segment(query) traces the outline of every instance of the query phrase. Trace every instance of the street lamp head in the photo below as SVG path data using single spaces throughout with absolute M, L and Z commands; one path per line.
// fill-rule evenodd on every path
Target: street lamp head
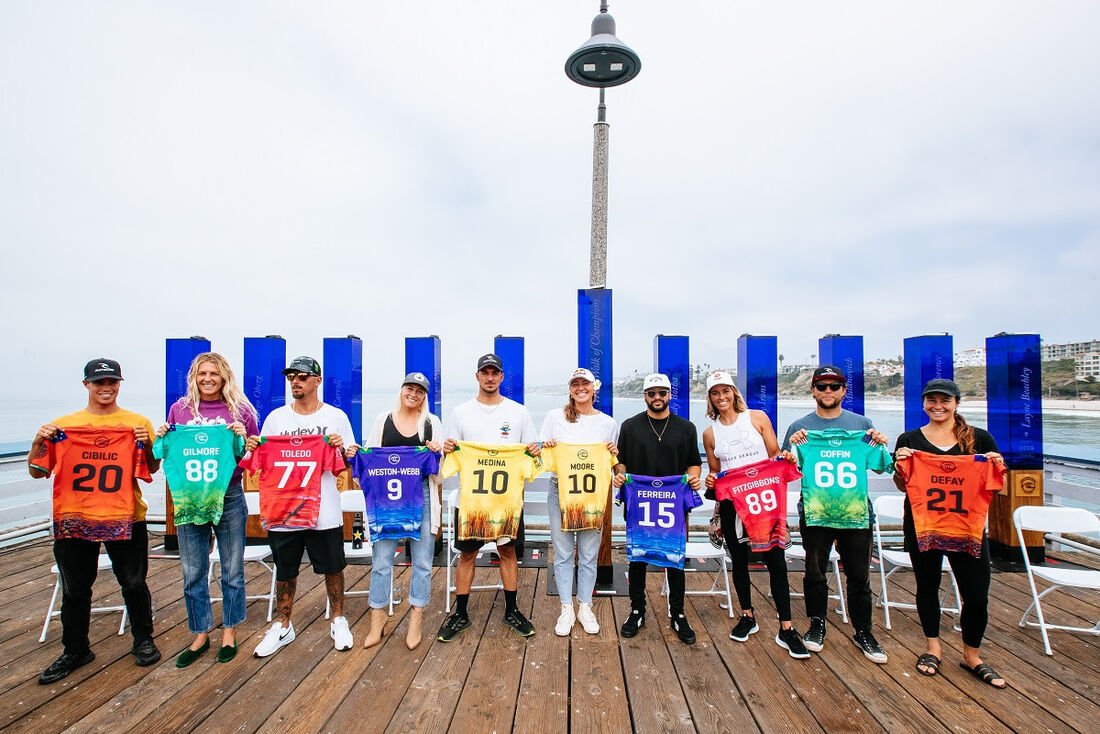
M 565 66 L 565 70 L 568 77 L 577 83 L 585 86 L 602 88 L 624 84 L 634 78 L 641 69 L 641 61 L 637 54 L 615 36 L 615 21 L 604 9 L 592 21 L 592 37 L 568 57 Z

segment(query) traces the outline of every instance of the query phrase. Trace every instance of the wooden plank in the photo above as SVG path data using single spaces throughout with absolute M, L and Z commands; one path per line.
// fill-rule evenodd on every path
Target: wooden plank
M 577 625 L 572 636 L 570 658 L 569 730 L 576 732 L 626 733 L 631 731 L 631 716 L 626 694 L 627 690 L 619 652 L 619 636 L 611 600 L 595 598 L 593 608 L 600 626 L 598 635 L 588 635 Z M 553 667 L 557 664 L 549 657 L 542 668 Z M 528 697 L 524 695 L 522 708 L 526 709 Z M 552 728 L 543 731 L 556 731 Z
M 522 734 L 542 734 L 549 732 L 568 730 L 570 715 L 570 647 L 572 641 L 574 661 L 579 637 L 588 637 L 577 623 L 571 636 L 559 637 L 554 631 L 554 626 L 560 613 L 561 605 L 559 598 L 546 595 L 550 569 L 539 569 L 529 618 L 536 629 L 536 634 L 527 640 L 518 693 L 519 704 L 516 709 L 512 731 Z M 607 731 L 607 726 L 578 731 Z M 617 649 L 615 657 L 617 669 Z

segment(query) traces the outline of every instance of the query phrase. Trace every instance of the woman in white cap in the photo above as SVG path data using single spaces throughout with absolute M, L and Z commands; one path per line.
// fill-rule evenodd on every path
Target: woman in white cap
M 707 499 L 715 499 L 716 473 L 784 454 L 789 461 L 793 456 L 780 450 L 774 429 L 767 414 L 759 410 L 750 410 L 729 372 L 717 371 L 707 377 L 707 415 L 715 422 L 703 432 L 703 443 L 710 473 L 704 480 Z M 742 616 L 731 631 L 730 638 L 742 643 L 759 630 L 752 605 L 748 565 L 749 553 L 748 537 L 731 500 L 722 500 L 718 506 L 723 534 L 732 564 L 732 574 Z M 761 554 L 769 573 L 771 590 L 780 622 L 780 629 L 775 638 L 776 643 L 796 659 L 808 659 L 810 655 L 791 620 L 790 594 L 784 548 L 776 546 Z
M 597 561 L 602 532 L 598 529 L 573 532 L 563 530 L 562 525 L 557 474 L 552 474 L 547 498 L 554 555 L 554 577 L 562 607 L 554 632 L 560 636 L 569 635 L 575 621 L 580 621 L 585 633 L 598 634 L 600 627 L 591 606 L 597 571 Z M 584 368 L 576 368 L 569 378 L 569 400 L 563 409 L 549 411 L 543 422 L 540 435 L 544 448 L 553 448 L 557 443 L 582 444 L 605 443 L 612 454 L 617 454 L 618 424 L 613 418 L 597 410 L 594 405 L 598 384 L 592 372 Z M 574 612 L 573 593 L 574 543 L 576 548 L 577 590 L 578 608 Z

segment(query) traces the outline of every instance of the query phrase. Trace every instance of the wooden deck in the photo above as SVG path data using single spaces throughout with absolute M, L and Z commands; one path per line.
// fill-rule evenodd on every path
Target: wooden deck
M 360 647 L 367 621 L 365 596 L 349 598 L 346 611 L 358 644 L 351 652 L 334 652 L 324 617 L 324 588 L 309 570 L 302 571 L 294 616 L 297 640 L 275 656 L 260 661 L 249 654 L 265 629 L 266 602 L 252 602 L 239 636 L 242 655 L 229 664 L 216 664 L 213 652 L 182 672 L 174 667 L 175 656 L 189 643 L 178 562 L 151 560 L 149 583 L 157 608 L 155 628 L 163 662 L 148 669 L 133 665 L 130 636 L 117 636 L 118 614 L 94 615 L 90 631 L 96 660 L 54 686 L 38 686 L 36 677 L 60 652 L 60 623 L 52 624 L 46 644 L 37 640 L 53 584 L 51 546 L 45 540 L 0 551 L 0 726 L 4 731 L 217 732 L 407 732 L 621 732 L 690 731 L 781 732 L 901 731 L 1030 732 L 1096 731 L 1100 717 L 1100 638 L 1054 632 L 1055 656 L 1045 656 L 1037 630 L 1021 630 L 1016 623 L 1030 597 L 1025 574 L 995 573 L 991 593 L 991 622 L 983 650 L 986 659 L 1011 682 L 1009 690 L 995 691 L 959 669 L 960 641 L 956 633 L 944 631 L 945 660 L 938 678 L 923 678 L 913 668 L 923 639 L 913 611 L 892 613 L 894 630 L 883 629 L 881 610 L 875 609 L 876 634 L 891 658 L 885 667 L 867 662 L 851 642 L 849 628 L 832 614 L 824 652 L 806 661 L 794 661 L 773 642 L 775 623 L 766 621 L 746 645 L 728 639 L 731 622 L 714 597 L 689 597 L 687 613 L 698 634 L 697 645 L 683 646 L 666 627 L 658 574 L 650 574 L 648 624 L 634 640 L 619 640 L 617 630 L 630 606 L 625 598 L 596 602 L 602 632 L 588 637 L 577 625 L 571 638 L 558 638 L 551 631 L 559 609 L 557 599 L 546 595 L 547 570 L 522 570 L 519 601 L 539 632 L 526 641 L 502 625 L 503 594 L 475 591 L 469 604 L 474 627 L 448 645 L 429 638 L 412 654 L 403 647 L 406 605 L 396 609 L 382 645 L 366 651 Z M 1051 600 L 1050 612 L 1094 623 L 1097 601 L 1084 596 L 1059 594 Z M 426 615 L 425 630 L 431 634 L 442 621 L 443 569 L 435 569 L 433 603 Z M 96 583 L 97 603 L 120 598 L 110 574 Z M 760 617 L 765 618 L 767 573 L 752 574 Z M 347 588 L 365 588 L 370 566 L 349 566 Z M 269 578 L 249 569 L 249 590 L 265 591 Z M 913 591 L 911 575 L 894 585 L 899 596 Z M 794 600 L 796 626 L 805 629 L 801 598 Z M 692 574 L 688 588 L 710 586 L 699 574 Z M 479 579 L 493 580 L 496 570 L 478 568 Z M 406 587 L 408 569 L 399 570 L 395 583 Z M 792 573 L 792 587 L 800 590 L 801 574 Z

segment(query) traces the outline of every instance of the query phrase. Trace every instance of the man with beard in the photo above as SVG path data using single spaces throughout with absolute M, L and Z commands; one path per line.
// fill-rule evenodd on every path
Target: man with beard
M 872 634 L 872 600 L 869 577 L 872 537 L 872 528 L 846 529 L 807 525 L 801 500 L 799 506 L 801 540 L 806 554 L 804 582 L 805 608 L 811 623 L 803 641 L 808 651 L 821 652 L 826 630 L 825 619 L 828 603 L 828 582 L 826 574 L 831 548 L 835 542 L 847 583 L 848 610 L 855 630 L 854 640 L 867 659 L 880 664 L 887 663 L 887 656 Z M 827 365 L 814 370 L 811 382 L 811 393 L 817 406 L 815 411 L 793 422 L 787 430 L 782 449 L 786 450 L 805 441 L 807 432 L 834 429 L 868 432 L 875 444 L 887 444 L 886 436 L 875 430 L 869 418 L 841 408 L 846 392 L 846 377 L 838 367 Z

